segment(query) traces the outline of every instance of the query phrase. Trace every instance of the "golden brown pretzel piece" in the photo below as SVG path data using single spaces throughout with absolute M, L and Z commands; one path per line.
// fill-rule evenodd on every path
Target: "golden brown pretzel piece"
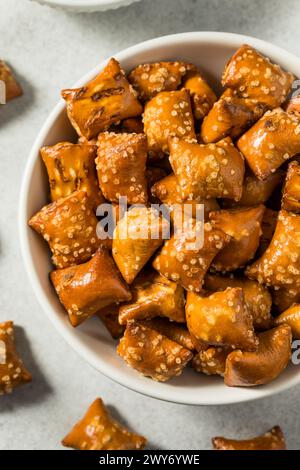
M 120 325 L 118 317 L 119 311 L 119 304 L 111 304 L 97 312 L 96 315 L 103 323 L 113 339 L 119 339 L 123 335 L 125 328 L 123 325 Z
M 287 173 L 283 192 L 282 201 L 282 208 L 288 211 L 291 211 L 296 213 L 300 213 L 300 165 L 297 161 L 293 161 L 289 164 Z
M 279 376 L 287 366 L 289 362 L 291 354 L 291 339 L 292 341 L 291 329 L 288 325 L 284 324 L 270 330 L 258 334 L 259 344 L 257 351 L 252 352 L 237 350 L 230 353 L 226 359 L 225 380 L 225 384 L 229 386 L 234 386 L 245 387 L 262 385 L 270 382 Z
M 117 61 L 112 58 L 108 63 L 102 72 L 86 85 L 76 89 L 66 89 L 62 91 L 62 97 L 66 100 L 68 116 L 72 124 L 79 136 L 84 136 L 88 141 L 101 132 L 106 131 L 112 125 L 124 119 L 141 115 L 142 111 L 142 107 L 132 90 L 128 82 L 124 72 Z
M 145 134 L 134 134 L 122 133 L 118 134 L 110 132 L 100 133 L 98 139 L 98 149 L 96 163 L 97 167 L 99 184 L 102 192 L 107 200 L 118 203 L 121 196 L 127 197 L 128 204 L 143 204 L 147 203 L 148 198 L 146 174 L 147 146 L 147 140 Z
M 276 229 L 272 240 L 269 246 L 263 255 L 256 261 L 246 269 L 245 273 L 251 279 L 255 279 L 264 284 L 275 287 L 292 288 L 298 291 L 300 290 L 299 248 L 300 244 L 300 216 L 282 210 L 279 214 Z
M 153 208 L 139 207 L 136 207 L 126 212 L 124 216 L 118 223 L 114 232 L 113 247 L 113 257 L 118 267 L 127 283 L 131 284 L 135 278 L 157 249 L 162 245 L 165 231 L 168 227 L 167 221 Z
M 252 317 L 244 300 L 243 290 L 240 288 L 232 288 L 230 287 L 225 290 L 211 294 L 189 292 L 187 296 L 186 311 L 187 325 L 190 332 L 198 340 L 205 342 L 209 345 L 218 346 L 225 346 L 233 349 L 238 348 L 251 351 L 257 349 L 258 341 L 254 333 Z
M 214 259 L 212 265 L 216 270 L 221 272 L 232 271 L 245 266 L 254 256 L 258 247 L 261 234 L 261 225 L 265 208 L 263 205 L 255 207 L 227 210 L 222 210 L 215 212 L 211 212 L 209 216 L 212 225 L 225 233 L 231 237 L 231 241 L 220 251 Z
M 189 90 L 191 98 L 193 111 L 195 119 L 201 121 L 209 112 L 215 102 L 216 102 L 217 98 L 214 92 L 204 79 L 201 74 L 197 71 L 188 72 L 183 84 L 184 88 Z
M 69 196 L 73 192 L 77 190 L 81 190 L 85 191 L 95 207 L 105 201 L 99 189 L 95 165 L 96 151 L 97 149 L 95 145 L 87 143 L 81 143 L 75 144 L 67 142 L 61 142 L 55 145 L 43 147 L 40 152 L 48 173 L 51 193 L 51 200 L 55 201 L 63 197 Z
M 281 313 L 283 312 L 296 303 L 300 303 L 300 291 L 291 287 L 289 288 L 279 288 L 273 290 L 272 294 L 273 302 L 277 310 Z
M 147 136 L 149 152 L 149 156 L 154 159 L 163 158 L 165 154 L 169 154 L 169 137 L 179 137 L 191 141 L 196 141 L 196 137 L 190 97 L 187 90 L 183 89 L 178 91 L 164 92 L 159 93 L 146 104 L 143 117 L 144 127 L 144 131 Z
M 140 373 L 151 378 L 156 381 L 164 382 L 175 376 L 181 375 L 182 371 L 193 356 L 192 352 L 166 337 L 150 327 L 146 323 L 130 322 L 127 325 L 124 336 L 120 341 L 117 351 L 120 356 L 126 361 L 128 365 L 135 369 Z
M 205 145 L 186 142 L 182 139 L 174 138 L 170 140 L 170 161 L 180 189 L 183 200 L 189 199 L 202 198 L 227 198 L 237 200 L 241 199 L 244 174 L 244 161 L 242 156 L 239 151 L 235 148 L 230 138 L 222 140 L 216 144 Z
M 20 96 L 24 93 L 21 87 L 14 76 L 12 71 L 8 64 L 6 63 L 2 60 L 0 60 L 0 81 L 3 81 L 5 85 L 5 96 L 6 102 L 7 102 Z
M 231 238 L 218 229 L 214 229 L 210 223 L 204 223 L 203 246 L 200 242 L 198 248 L 196 240 L 202 232 L 203 224 L 194 220 L 190 220 L 183 228 L 183 230 L 174 234 L 170 240 L 166 241 L 160 253 L 154 260 L 153 267 L 162 275 L 173 281 L 178 283 L 188 290 L 199 292 L 202 286 L 204 277 L 211 264 L 212 261 L 219 251 L 230 241 Z
M 277 108 L 272 111 L 268 111 L 254 126 L 239 139 L 238 143 L 238 147 L 245 157 L 249 166 L 258 179 L 264 180 L 277 170 L 284 162 L 290 159 L 300 152 L 300 119 L 293 114 L 289 114 L 280 108 Z
M 263 435 L 253 438 L 245 440 L 238 440 L 230 439 L 222 437 L 216 437 L 212 439 L 212 443 L 215 450 L 219 450 L 224 451 L 224 450 L 235 451 L 245 451 L 249 450 L 258 451 L 262 451 L 264 450 L 269 451 L 286 450 L 286 446 L 284 434 L 279 426 L 275 426 Z
M 183 288 L 175 283 L 160 275 L 154 271 L 144 273 L 135 279 L 131 287 L 132 299 L 128 302 L 120 306 L 119 313 L 119 323 L 124 324 L 131 320 L 139 320 L 148 319 L 156 317 L 166 317 L 177 322 L 185 322 L 185 314 L 184 305 L 185 301 Z
M 100 247 L 91 260 L 84 264 L 50 272 L 51 280 L 62 304 L 68 313 L 71 324 L 75 327 L 92 316 L 105 307 L 118 302 L 130 300 L 131 294 L 129 289 L 123 280 L 113 261 L 112 257 L 105 248 Z
M 283 312 L 278 316 L 274 319 L 274 325 L 278 326 L 279 325 L 285 324 L 290 326 L 292 334 L 292 337 L 296 339 L 300 339 L 300 304 L 293 304 L 293 305 Z
M 124 120 L 123 120 L 120 125 L 120 129 L 122 132 L 129 133 L 134 133 L 138 134 L 144 132 L 143 123 L 141 118 L 129 118 Z
M 297 94 L 290 99 L 285 107 L 285 110 L 289 113 L 295 114 L 296 116 L 300 118 L 300 94 Z
M 225 368 L 226 360 L 227 356 L 231 350 L 227 348 L 217 347 L 212 346 L 205 350 L 201 351 L 193 358 L 192 363 L 193 368 L 198 372 L 203 373 L 206 375 L 218 375 L 223 376 L 225 372 Z
M 140 64 L 129 73 L 128 78 L 129 81 L 137 92 L 138 96 L 141 101 L 146 101 L 152 98 L 160 92 L 167 91 L 175 91 L 181 84 L 184 76 L 190 71 L 195 71 L 196 67 L 192 64 L 188 64 L 183 62 L 158 62 L 154 63 Z
M 11 393 L 17 386 L 30 382 L 32 379 L 31 375 L 24 366 L 16 350 L 14 335 L 14 325 L 12 321 L 7 321 L 0 324 L 0 395 Z
M 270 328 L 272 319 L 271 315 L 272 299 L 271 295 L 266 287 L 255 281 L 242 277 L 225 276 L 217 275 L 207 274 L 205 280 L 203 288 L 206 290 L 214 292 L 217 291 L 222 291 L 229 287 L 238 287 L 243 289 L 244 299 L 253 320 L 253 325 L 255 330 L 265 330 Z
M 147 441 L 144 437 L 131 432 L 111 417 L 101 398 L 97 398 L 92 404 L 84 416 L 73 428 L 67 436 L 63 439 L 62 443 L 64 446 L 79 450 L 135 450 L 142 449 L 146 446 Z
M 53 254 L 52 259 L 55 266 L 59 268 L 63 268 L 82 263 L 89 259 L 99 246 L 108 242 L 98 238 L 96 230 L 98 222 L 93 209 L 92 203 L 89 199 L 84 191 L 77 191 L 68 196 L 52 203 L 44 207 L 30 219 L 29 224 L 37 233 L 41 234 L 48 243 Z
M 262 232 L 260 239 L 259 247 L 257 253 L 258 256 L 262 256 L 270 244 L 276 229 L 277 222 L 278 216 L 278 212 L 268 208 L 265 209 L 261 226 Z
M 191 351 L 197 350 L 201 348 L 204 349 L 207 347 L 203 344 L 203 345 L 195 340 L 189 332 L 185 324 L 172 321 L 166 318 L 157 318 L 159 317 L 142 322 L 142 323 L 166 337 L 178 344 Z

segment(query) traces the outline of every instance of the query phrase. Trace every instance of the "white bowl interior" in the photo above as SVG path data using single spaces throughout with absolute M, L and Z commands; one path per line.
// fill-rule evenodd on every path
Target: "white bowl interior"
M 47 4 L 51 6 L 55 6 L 65 8 L 72 10 L 85 11 L 93 11 L 111 9 L 129 5 L 140 0 L 34 0 L 40 3 Z
M 76 329 L 72 328 L 62 307 L 49 281 L 48 275 L 52 268 L 47 244 L 27 226 L 27 220 L 47 202 L 49 189 L 45 170 L 39 157 L 39 149 L 44 145 L 50 145 L 65 140 L 74 140 L 75 134 L 67 118 L 63 101 L 61 101 L 54 110 L 41 130 L 30 155 L 22 186 L 19 215 L 21 244 L 26 267 L 36 294 L 43 308 L 59 331 L 75 350 L 97 369 L 112 379 L 129 388 L 153 397 L 180 403 L 193 404 L 226 404 L 256 399 L 279 392 L 300 382 L 300 369 L 292 365 L 276 380 L 267 386 L 255 388 L 228 388 L 219 377 L 205 377 L 186 368 L 182 376 L 165 383 L 158 383 L 137 374 L 134 370 L 130 369 L 116 353 L 116 342 L 112 340 L 99 319 L 92 319 Z M 179 59 L 197 64 L 210 83 L 218 90 L 221 74 L 225 64 L 237 47 L 246 42 L 257 48 L 287 69 L 300 76 L 300 59 L 270 44 L 251 38 L 223 33 L 186 33 L 148 41 L 115 55 L 126 71 L 143 62 Z M 77 85 L 82 85 L 102 69 L 106 61 L 81 80 Z

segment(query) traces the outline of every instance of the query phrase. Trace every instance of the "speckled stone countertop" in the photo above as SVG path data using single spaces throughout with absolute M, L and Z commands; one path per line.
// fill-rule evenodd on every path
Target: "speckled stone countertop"
M 300 386 L 280 395 L 255 402 L 232 406 L 210 407 L 195 407 L 165 403 L 139 395 L 112 382 L 90 367 L 66 344 L 47 319 L 36 300 L 24 269 L 20 253 L 17 229 L 17 208 L 20 185 L 28 153 L 37 133 L 46 117 L 57 101 L 60 89 L 70 85 L 99 62 L 121 49 L 147 39 L 171 33 L 202 30 L 224 31 L 247 34 L 268 40 L 295 53 L 299 53 L 300 31 L 300 6 L 298 0 L 177 0 L 144 0 L 127 8 L 100 14 L 72 14 L 42 6 L 27 0 L 0 0 L 0 56 L 10 61 L 18 73 L 26 94 L 0 111 L 0 297 L 0 322 L 11 318 L 18 325 L 17 336 L 18 346 L 26 364 L 33 374 L 34 380 L 31 384 L 17 390 L 13 395 L 0 398 L 0 449 L 61 449 L 60 440 L 98 395 L 117 409 L 132 428 L 148 437 L 151 448 L 170 449 L 209 449 L 211 437 L 217 435 L 247 437 L 264 431 L 275 424 L 280 424 L 285 432 L 289 449 L 300 448 Z

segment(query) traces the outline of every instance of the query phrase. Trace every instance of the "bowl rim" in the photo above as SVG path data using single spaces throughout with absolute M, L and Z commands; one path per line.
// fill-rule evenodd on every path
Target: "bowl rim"
M 146 386 L 140 381 L 134 381 L 128 376 L 119 378 L 117 370 L 109 366 L 99 356 L 95 356 L 86 345 L 81 344 L 74 330 L 64 323 L 56 316 L 46 294 L 43 289 L 32 259 L 30 255 L 29 230 L 27 218 L 27 207 L 30 191 L 30 180 L 37 157 L 47 135 L 56 120 L 65 107 L 65 100 L 61 99 L 50 113 L 39 132 L 30 151 L 23 175 L 19 199 L 18 217 L 19 237 L 23 261 L 34 292 L 39 303 L 56 329 L 72 348 L 84 359 L 97 370 L 110 379 L 129 389 L 147 396 L 169 402 L 191 405 L 216 405 L 235 404 L 265 398 L 284 391 L 300 383 L 300 373 L 295 375 L 284 381 L 264 389 L 260 388 L 260 393 L 250 393 L 250 388 L 246 394 L 241 393 L 239 398 L 235 397 L 231 400 L 227 398 L 222 398 L 222 394 L 211 395 L 206 400 L 183 396 L 179 398 L 172 397 L 169 393 Z M 119 61 L 125 60 L 138 53 L 144 53 L 158 46 L 180 43 L 184 41 L 207 42 L 211 44 L 221 44 L 236 48 L 245 43 L 249 44 L 270 56 L 283 56 L 285 62 L 292 72 L 295 68 L 295 62 L 297 63 L 300 71 L 300 58 L 284 49 L 262 40 L 250 36 L 221 32 L 188 32 L 159 37 L 139 43 L 113 55 Z M 83 85 L 101 71 L 107 62 L 108 57 L 82 77 L 73 87 L 78 87 Z
M 110 7 L 124 6 L 141 0 L 83 0 L 85 1 L 77 0 L 36 0 L 40 3 L 47 4 L 51 6 L 67 7 L 71 7 L 73 9 L 79 8 L 81 9 L 83 8 Z

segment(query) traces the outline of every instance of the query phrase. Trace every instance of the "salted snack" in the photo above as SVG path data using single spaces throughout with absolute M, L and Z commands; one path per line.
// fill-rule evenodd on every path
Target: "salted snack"
M 147 441 L 144 437 L 131 432 L 112 417 L 103 402 L 101 398 L 97 398 L 92 404 L 84 416 L 73 428 L 67 436 L 63 439 L 62 444 L 66 447 L 70 447 L 77 450 L 137 450 L 142 449 L 146 446 Z
M 68 314 L 72 326 L 76 327 L 105 307 L 115 303 L 130 300 L 131 296 L 130 291 L 116 267 L 112 258 L 107 249 L 100 247 L 91 260 L 86 263 L 80 265 L 54 271 L 50 274 L 51 280 L 61 302 Z
M 185 301 L 183 288 L 175 283 L 160 275 L 154 271 L 143 274 L 136 278 L 131 287 L 132 299 L 128 302 L 120 306 L 119 313 L 119 323 L 124 324 L 131 320 L 137 320 L 150 319 L 156 317 L 166 317 L 173 321 L 185 323 L 185 314 L 184 305 Z
M 288 113 L 290 113 L 294 114 L 300 118 L 300 95 L 299 93 L 296 95 L 291 97 L 286 106 L 285 109 Z
M 101 244 L 105 243 L 104 240 L 99 239 L 97 235 L 97 227 L 98 221 L 93 210 L 93 204 L 84 191 L 76 191 L 67 196 L 44 207 L 30 219 L 29 225 L 47 241 L 53 255 L 52 258 L 53 264 L 58 268 L 63 268 L 82 263 L 90 259 L 93 254 Z
M 42 158 L 47 170 L 49 180 L 51 200 L 54 201 L 68 196 L 73 192 L 77 190 L 81 190 L 86 192 L 90 200 L 93 200 L 93 204 L 95 208 L 104 201 L 104 199 L 99 189 L 95 167 L 96 149 L 96 145 L 85 143 L 79 143 L 75 144 L 68 142 L 61 142 L 55 145 L 43 147 L 40 152 Z
M 117 349 L 119 355 L 126 361 L 128 365 L 135 369 L 140 373 L 156 381 L 163 382 L 170 380 L 173 377 L 181 375 L 183 370 L 193 356 L 192 352 L 179 344 L 169 339 L 145 324 L 133 321 L 127 324 L 124 336 L 121 340 Z
M 184 223 L 183 230 L 173 235 L 171 239 L 166 241 L 160 253 L 153 261 L 153 266 L 160 274 L 173 281 L 179 284 L 187 290 L 192 291 L 199 292 L 202 287 L 204 277 L 217 253 L 230 241 L 230 237 L 218 229 L 214 229 L 210 223 L 205 223 L 204 227 L 202 222 L 191 219 Z M 203 240 L 199 239 L 203 233 Z
M 275 232 L 277 223 L 278 215 L 278 211 L 273 210 L 266 207 L 265 209 L 261 225 L 262 234 L 261 235 L 258 249 L 257 256 L 262 256 L 265 252 L 269 246 Z
M 188 330 L 185 323 L 178 323 L 170 320 L 166 318 L 161 318 L 157 317 L 142 323 L 156 331 L 162 335 L 177 343 L 187 349 L 193 351 L 200 347 L 200 343 L 196 341 L 191 335 Z M 205 349 L 206 346 L 203 344 L 201 349 Z
M 237 145 L 239 149 L 243 154 L 249 166 L 258 179 L 264 180 L 277 170 L 284 162 L 290 159 L 300 152 L 300 119 L 293 114 L 289 114 L 279 107 L 272 111 L 268 111 L 253 127 L 240 138 Z
M 62 91 L 62 97 L 66 101 L 68 117 L 79 136 L 82 136 L 89 140 L 95 137 L 99 133 L 107 130 L 110 126 L 119 121 L 128 118 L 138 116 L 142 114 L 142 107 L 132 90 L 123 70 L 115 59 L 111 59 L 100 74 L 84 86 L 76 89 L 66 89 Z
M 197 71 L 189 71 L 185 79 L 183 84 L 185 89 L 189 91 L 191 96 L 193 112 L 194 116 L 197 121 L 201 121 L 209 112 L 215 102 L 216 102 L 217 98 L 214 92 L 205 80 L 201 74 Z
M 177 180 L 183 200 L 190 199 L 194 199 L 199 197 L 207 199 L 212 198 L 229 198 L 237 201 L 241 198 L 244 173 L 244 161 L 242 156 L 239 151 L 235 148 L 230 138 L 222 140 L 216 144 L 205 145 L 187 142 L 183 139 L 174 138 L 169 140 L 170 152 L 170 162 Z
M 286 450 L 286 446 L 284 434 L 279 426 L 275 426 L 264 434 L 260 436 L 245 440 L 238 440 L 230 439 L 222 437 L 216 437 L 212 439 L 214 450 L 229 451 L 269 451 Z
M 196 142 L 196 136 L 194 128 L 194 122 L 191 104 L 190 96 L 187 90 L 183 89 L 178 91 L 162 92 L 158 94 L 145 105 L 143 117 L 144 127 L 144 131 L 147 136 L 149 152 L 149 156 L 153 159 L 163 158 L 165 154 L 169 154 L 169 137 L 177 137 L 194 142 Z
M 120 128 L 121 132 L 130 133 L 135 133 L 140 134 L 138 133 L 143 133 L 143 124 L 142 120 L 139 116 L 138 118 L 128 118 L 123 120 L 120 124 Z
M 272 291 L 273 304 L 276 310 L 281 313 L 288 309 L 296 303 L 300 303 L 300 292 L 296 287 L 296 289 L 292 286 L 288 288 L 277 288 Z
M 266 384 L 277 378 L 287 366 L 289 362 L 291 354 L 291 339 L 292 341 L 291 329 L 288 325 L 284 324 L 270 330 L 258 334 L 259 345 L 256 351 L 235 350 L 229 354 L 226 360 L 226 366 L 224 379 L 226 385 L 244 387 L 256 386 Z
M 262 233 L 261 226 L 265 207 L 261 205 L 250 208 L 244 208 L 228 210 L 222 210 L 215 212 L 210 212 L 209 217 L 213 227 L 217 228 L 231 237 L 230 241 L 216 256 L 213 261 L 212 266 L 218 271 L 224 272 L 233 271 L 246 265 L 249 261 L 253 259 L 259 245 L 260 237 Z
M 103 194 L 108 201 L 118 203 L 121 196 L 127 198 L 128 204 L 143 204 L 147 203 L 148 198 L 146 174 L 147 146 L 147 140 L 145 134 L 135 134 L 106 132 L 99 134 L 98 140 L 98 151 L 96 161 L 98 175 L 99 185 Z
M 194 357 L 192 361 L 192 366 L 196 372 L 202 373 L 206 375 L 218 375 L 223 376 L 225 372 L 225 368 L 226 360 L 227 356 L 231 350 L 227 348 L 210 346 L 208 349 L 201 351 L 196 355 Z
M 274 325 L 278 326 L 279 325 L 287 325 L 291 328 L 292 336 L 292 337 L 296 339 L 300 339 L 300 304 L 295 303 L 282 313 L 274 319 Z
M 118 339 L 124 334 L 125 327 L 119 323 L 119 307 L 120 309 L 119 303 L 115 303 L 103 308 L 96 313 L 96 315 L 101 321 L 103 323 L 113 339 Z
M 285 182 L 282 198 L 282 208 L 288 211 L 299 213 L 300 211 L 300 164 L 296 161 L 294 161 L 289 164 Z
M 128 76 L 128 79 L 136 91 L 140 100 L 145 101 L 149 100 L 159 93 L 165 91 L 175 91 L 181 84 L 183 79 L 189 71 L 195 71 L 196 67 L 192 64 L 181 62 L 158 62 L 154 63 L 148 63 L 139 65 L 130 72 Z
M 187 295 L 186 311 L 187 325 L 190 332 L 196 339 L 207 343 L 207 345 L 218 346 L 225 346 L 233 349 L 240 348 L 251 351 L 257 349 L 258 341 L 253 328 L 253 321 L 244 299 L 243 290 L 240 288 L 234 288 L 228 287 L 226 290 L 213 293 L 207 293 L 203 292 L 199 294 L 190 291 Z
M 14 334 L 14 325 L 12 321 L 8 321 L 0 323 L 0 396 L 2 395 L 11 393 L 17 386 L 31 382 L 32 378 L 31 375 L 24 366 L 16 350 Z
M 300 245 L 300 216 L 294 214 L 283 210 L 279 214 L 276 229 L 270 245 L 262 256 L 251 265 L 247 267 L 245 273 L 251 279 L 257 280 L 261 283 L 278 288 L 292 288 L 300 291 L 299 249 Z
M 153 208 L 139 207 L 135 207 L 126 212 L 125 216 L 119 221 L 114 232 L 112 253 L 115 261 L 122 275 L 128 284 L 131 284 L 135 278 L 158 248 L 162 245 L 164 237 L 167 236 L 166 231 L 168 227 L 167 221 Z
M 6 102 L 7 102 L 16 98 L 22 95 L 23 91 L 21 87 L 17 81 L 11 69 L 8 65 L 7 63 L 2 60 L 0 60 L 0 81 L 4 82 L 5 86 L 5 98 Z

